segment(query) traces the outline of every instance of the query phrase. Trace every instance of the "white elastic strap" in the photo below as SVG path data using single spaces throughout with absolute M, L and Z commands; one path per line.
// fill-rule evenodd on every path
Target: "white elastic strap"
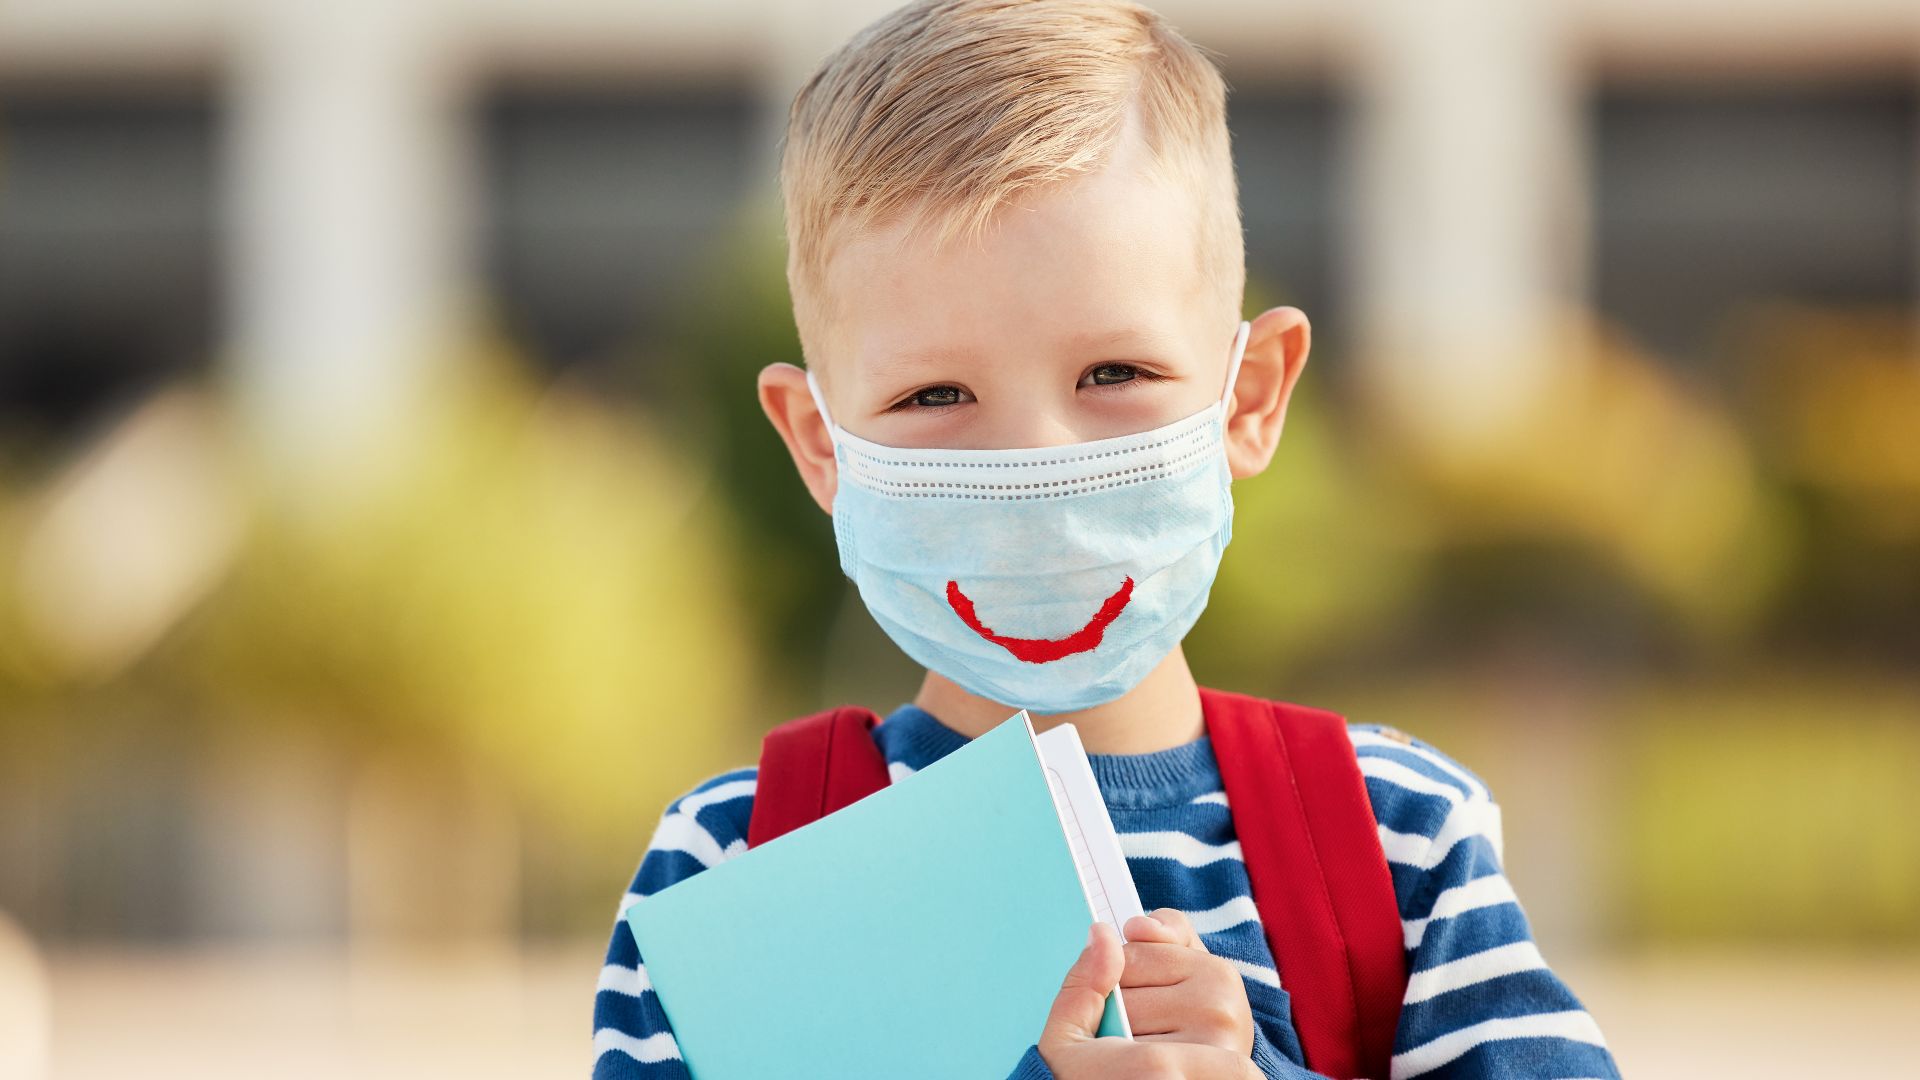
M 1225 388 L 1221 398 L 1222 414 L 1227 410 L 1239 372 L 1246 344 L 1250 335 L 1250 322 L 1242 321 L 1239 326 L 1231 355 Z
M 822 393 L 811 369 L 805 371 L 807 385 L 819 412 L 826 423 L 831 437 L 835 426 Z

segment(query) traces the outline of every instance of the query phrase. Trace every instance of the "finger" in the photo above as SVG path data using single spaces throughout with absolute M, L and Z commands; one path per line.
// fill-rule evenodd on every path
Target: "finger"
M 1175 942 L 1194 948 L 1205 950 L 1199 935 L 1186 914 L 1178 909 L 1167 907 L 1160 907 L 1149 913 L 1151 917 L 1173 933 Z
M 1127 942 L 1139 941 L 1154 942 L 1179 945 L 1183 943 L 1174 928 L 1148 915 L 1137 915 L 1128 919 L 1122 927 L 1124 937 Z
M 1148 1051 L 1151 1055 L 1155 1066 L 1152 1076 L 1171 1075 L 1193 1080 L 1263 1080 L 1263 1075 L 1248 1056 L 1214 1046 L 1156 1040 L 1147 1042 L 1137 1041 L 1131 1044 L 1131 1049 Z
M 1212 1045 L 1250 1054 L 1254 1040 L 1252 1015 L 1241 976 L 1221 959 L 1203 959 L 1204 967 L 1190 978 L 1174 986 L 1148 986 L 1126 989 L 1125 997 L 1129 1019 L 1136 1038 L 1150 1041 L 1163 1040 Z
M 1188 1000 L 1191 996 L 1184 984 L 1169 985 L 1145 985 L 1124 988 L 1126 1010 L 1130 1028 L 1136 1039 L 1182 1032 L 1189 1026 L 1190 1015 L 1193 1011 Z
M 1233 1018 L 1215 1003 L 1204 1000 L 1195 994 L 1193 983 L 1172 986 L 1150 986 L 1126 989 L 1125 1001 L 1130 1027 L 1136 1039 L 1178 1041 L 1187 1043 L 1232 1046 L 1235 1040 L 1235 1025 Z
M 1064 977 L 1042 1031 L 1041 1042 L 1049 1047 L 1094 1037 L 1104 1013 L 1106 998 L 1119 980 L 1125 961 L 1117 934 L 1110 925 L 1096 921 L 1090 927 L 1089 942 Z
M 1161 942 L 1128 942 L 1123 946 L 1124 966 L 1119 983 L 1124 989 L 1136 986 L 1172 985 L 1191 977 L 1207 959 L 1207 955 L 1183 945 Z

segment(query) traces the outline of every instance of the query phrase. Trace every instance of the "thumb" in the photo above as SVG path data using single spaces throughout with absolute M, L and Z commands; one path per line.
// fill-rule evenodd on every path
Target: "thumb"
M 1116 932 L 1107 923 L 1096 921 L 1090 927 L 1089 942 L 1067 973 L 1050 1011 L 1039 1042 L 1044 1048 L 1094 1038 L 1104 1012 L 1106 998 L 1116 985 L 1124 968 L 1125 956 Z

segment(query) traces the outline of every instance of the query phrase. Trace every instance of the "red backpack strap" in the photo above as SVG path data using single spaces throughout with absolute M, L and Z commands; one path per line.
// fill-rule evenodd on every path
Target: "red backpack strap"
M 749 847 L 755 847 L 850 804 L 888 785 L 889 775 L 884 757 L 870 734 L 880 718 L 868 708 L 845 706 L 785 722 L 772 729 L 763 739 L 747 839 Z
M 1264 930 L 1290 998 L 1295 1026 L 1310 1069 L 1337 1078 L 1387 1078 L 1407 978 L 1402 929 L 1395 893 L 1362 774 L 1342 716 L 1333 713 L 1201 687 L 1203 713 Z

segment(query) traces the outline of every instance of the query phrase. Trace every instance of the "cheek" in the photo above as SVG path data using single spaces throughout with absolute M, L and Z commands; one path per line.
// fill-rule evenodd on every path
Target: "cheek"
M 1204 410 L 1218 399 L 1225 380 L 1224 366 L 1199 364 L 1182 364 L 1187 373 L 1172 374 L 1160 380 L 1140 378 L 1130 382 L 1102 387 L 1083 387 L 1076 391 L 1079 436 L 1085 440 L 1119 437 L 1167 426 Z
M 1131 434 L 1164 426 L 1184 418 L 1204 407 L 1207 400 L 1195 400 L 1199 395 L 1193 380 L 1181 379 L 1153 380 L 1139 379 L 1130 383 L 1103 388 L 1085 388 L 1079 391 L 1083 405 L 1082 411 L 1101 431 L 1092 438 L 1103 438 Z

